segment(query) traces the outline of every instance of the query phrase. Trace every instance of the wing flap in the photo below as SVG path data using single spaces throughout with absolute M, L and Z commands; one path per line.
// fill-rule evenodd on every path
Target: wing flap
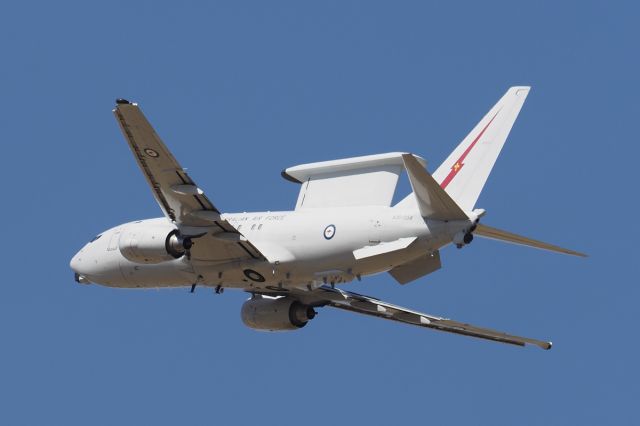
M 404 323 L 451 333 L 459 334 L 498 342 L 521 346 L 531 344 L 546 350 L 551 349 L 552 343 L 535 339 L 513 335 L 498 331 L 448 319 L 412 310 L 388 303 L 375 298 L 323 285 L 315 290 L 309 291 L 299 290 L 282 294 L 297 298 L 303 303 L 315 306 L 329 306 L 344 310 Z
M 215 224 L 220 222 L 219 211 L 195 184 L 162 141 L 137 105 L 133 103 L 119 103 L 114 110 L 114 114 L 138 164 L 153 192 L 155 198 L 166 216 L 174 222 L 191 226 L 206 226 L 212 224 L 196 217 L 192 213 L 196 211 L 208 211 L 215 215 Z
M 155 198 L 166 217 L 177 224 L 184 236 L 199 236 L 194 241 L 194 247 L 191 252 L 195 259 L 211 261 L 251 258 L 256 259 L 265 259 L 259 250 L 249 241 L 225 241 L 211 237 L 219 233 L 232 233 L 239 234 L 235 228 L 220 216 L 220 212 L 189 176 L 160 138 L 142 112 L 138 105 L 124 100 L 118 100 L 113 112 L 138 165 L 149 185 Z

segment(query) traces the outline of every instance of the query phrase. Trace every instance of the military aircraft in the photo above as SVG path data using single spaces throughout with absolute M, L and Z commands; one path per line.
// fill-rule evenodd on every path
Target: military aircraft
M 149 123 L 136 103 L 119 98 L 113 111 L 127 142 L 165 217 L 136 221 L 116 226 L 98 235 L 83 247 L 70 262 L 76 281 L 83 284 L 93 283 L 120 288 L 190 287 L 192 292 L 198 286 L 212 287 L 218 294 L 226 288 L 242 290 L 251 294 L 241 310 L 241 318 L 248 327 L 260 330 L 293 330 L 303 327 L 316 316 L 316 308 L 331 307 L 423 327 L 516 345 L 534 344 L 544 349 L 551 349 L 551 342 L 516 336 L 412 310 L 339 288 L 343 284 L 373 274 L 386 272 L 400 284 L 406 284 L 442 268 L 440 249 L 451 244 L 461 248 L 469 244 L 476 236 L 578 256 L 583 254 L 501 230 L 479 223 L 486 211 L 475 207 L 479 195 L 529 92 L 530 87 L 511 87 L 433 174 L 427 173 L 425 159 L 410 153 L 396 152 L 299 165 L 282 170 L 282 177 L 301 186 L 294 211 L 222 213 L 179 164 Z M 395 205 L 391 205 L 399 176 L 406 171 L 413 191 Z

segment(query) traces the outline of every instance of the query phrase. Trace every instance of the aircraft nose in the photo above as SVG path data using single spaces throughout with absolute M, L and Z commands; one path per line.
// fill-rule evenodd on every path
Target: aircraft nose
M 76 253 L 72 258 L 70 262 L 70 268 L 76 273 L 79 266 L 78 258 L 78 254 Z
M 74 277 L 75 281 L 79 283 L 86 284 L 91 283 L 86 276 L 83 266 L 82 259 L 82 250 L 73 256 L 70 262 L 70 267 L 74 272 Z

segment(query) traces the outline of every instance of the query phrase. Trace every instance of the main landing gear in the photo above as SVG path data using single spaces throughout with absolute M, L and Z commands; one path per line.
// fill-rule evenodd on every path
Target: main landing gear
M 223 285 L 217 285 L 214 290 L 216 294 L 222 294 L 224 291 L 224 287 L 221 286 Z M 190 293 L 194 293 L 197 286 L 197 283 L 195 283 L 191 285 Z

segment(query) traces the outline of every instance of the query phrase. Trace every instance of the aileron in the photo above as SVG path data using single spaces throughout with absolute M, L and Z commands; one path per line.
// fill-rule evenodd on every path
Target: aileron
M 498 331 L 431 315 L 394 305 L 375 298 L 322 285 L 318 290 L 307 293 L 296 293 L 293 297 L 300 297 L 304 302 L 317 306 L 325 305 L 344 310 L 404 323 L 433 329 L 441 331 L 521 346 L 531 344 L 544 349 L 550 349 L 552 344 L 548 342 L 530 338 L 513 335 Z

